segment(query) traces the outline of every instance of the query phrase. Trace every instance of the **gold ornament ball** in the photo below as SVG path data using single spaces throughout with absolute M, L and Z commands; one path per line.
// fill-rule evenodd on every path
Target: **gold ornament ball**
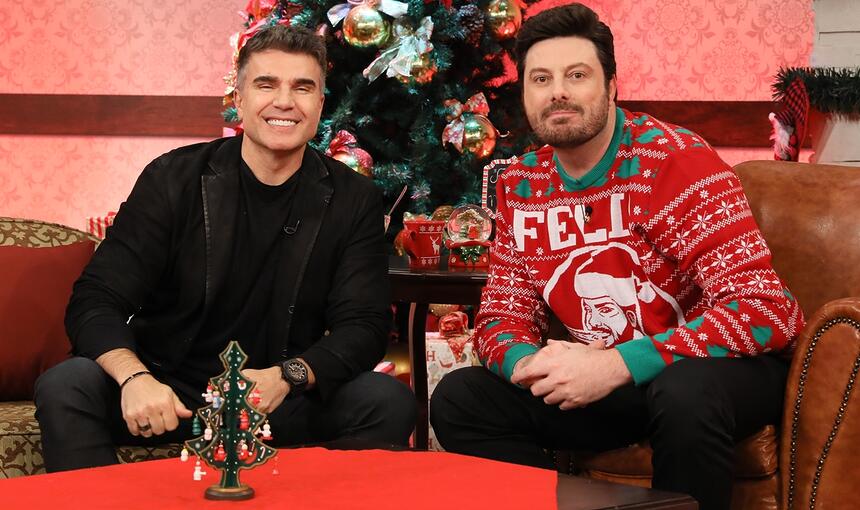
M 437 70 L 436 66 L 427 53 L 426 53 L 419 56 L 418 60 L 411 67 L 410 77 L 406 77 L 398 74 L 397 76 L 398 80 L 405 84 L 409 83 L 412 80 L 420 84 L 425 84 L 430 82 L 436 74 Z
M 439 221 L 446 221 L 447 222 L 454 209 L 453 205 L 441 205 L 435 209 L 432 215 L 431 219 Z
M 464 125 L 463 148 L 474 154 L 476 158 L 482 159 L 492 154 L 496 143 L 497 131 L 489 119 L 485 116 L 480 114 L 464 113 L 463 116 Z
M 344 21 L 343 30 L 344 37 L 347 42 L 354 47 L 365 48 L 385 45 L 390 36 L 390 24 L 386 21 L 378 10 L 371 6 L 365 4 L 352 8 L 349 12 Z
M 440 318 L 448 314 L 459 310 L 461 305 L 453 304 L 429 304 L 429 311 L 435 316 Z
M 497 39 L 507 39 L 515 37 L 522 23 L 522 14 L 521 9 L 516 0 L 492 0 L 486 9 L 486 13 L 491 31 Z
M 373 178 L 373 170 L 374 169 L 362 166 L 358 158 L 351 152 L 343 151 L 345 152 L 338 152 L 332 155 L 332 158 L 337 160 L 345 164 L 355 171 L 369 178 Z

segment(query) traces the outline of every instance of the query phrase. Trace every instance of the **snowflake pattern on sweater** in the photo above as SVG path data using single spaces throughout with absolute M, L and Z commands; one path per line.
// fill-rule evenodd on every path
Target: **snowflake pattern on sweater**
M 568 329 L 571 340 L 588 343 L 599 339 L 618 349 L 637 385 L 650 381 L 670 363 L 686 357 L 734 357 L 789 350 L 804 323 L 800 306 L 772 269 L 769 250 L 755 222 L 736 174 L 701 137 L 686 129 L 618 108 L 612 141 L 602 160 L 580 180 L 569 177 L 564 171 L 550 146 L 522 156 L 501 174 L 498 184 L 497 235 L 492 253 L 490 272 L 476 321 L 475 342 L 479 357 L 489 369 L 510 380 L 515 362 L 539 349 L 547 327 L 547 306 Z

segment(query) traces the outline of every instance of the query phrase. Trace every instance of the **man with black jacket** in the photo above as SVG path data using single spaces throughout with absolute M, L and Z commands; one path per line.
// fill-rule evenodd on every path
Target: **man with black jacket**
M 278 26 L 264 29 L 249 39 L 239 53 L 235 103 L 244 123 L 242 136 L 179 148 L 160 157 L 145 168 L 93 258 L 76 284 L 66 314 L 66 327 L 76 356 L 48 371 L 38 380 L 35 399 L 48 472 L 116 463 L 115 444 L 158 444 L 190 438 L 192 409 L 202 406 L 208 379 L 223 371 L 218 355 L 230 340 L 237 340 L 248 355 L 245 375 L 256 383 L 277 444 L 299 444 L 348 437 L 405 445 L 415 420 L 415 402 L 408 389 L 393 378 L 370 371 L 384 354 L 390 315 L 381 194 L 371 181 L 307 146 L 317 129 L 324 99 L 325 45 L 315 34 L 304 28 Z

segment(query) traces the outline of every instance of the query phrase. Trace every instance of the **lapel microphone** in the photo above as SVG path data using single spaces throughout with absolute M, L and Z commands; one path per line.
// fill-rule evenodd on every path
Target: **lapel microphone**
M 593 210 L 593 209 L 590 205 L 586 205 L 584 208 L 584 219 L 585 223 L 588 223 L 591 217 Z
M 294 235 L 297 230 L 299 226 L 300 222 L 300 219 L 296 221 L 295 225 L 290 226 L 286 224 L 283 228 L 285 234 L 289 236 Z

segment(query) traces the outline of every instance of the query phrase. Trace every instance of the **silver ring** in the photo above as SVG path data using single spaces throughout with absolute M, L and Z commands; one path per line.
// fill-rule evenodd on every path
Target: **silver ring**
M 148 423 L 147 423 L 143 425 L 138 424 L 139 429 L 142 433 L 151 429 L 151 425 Z

